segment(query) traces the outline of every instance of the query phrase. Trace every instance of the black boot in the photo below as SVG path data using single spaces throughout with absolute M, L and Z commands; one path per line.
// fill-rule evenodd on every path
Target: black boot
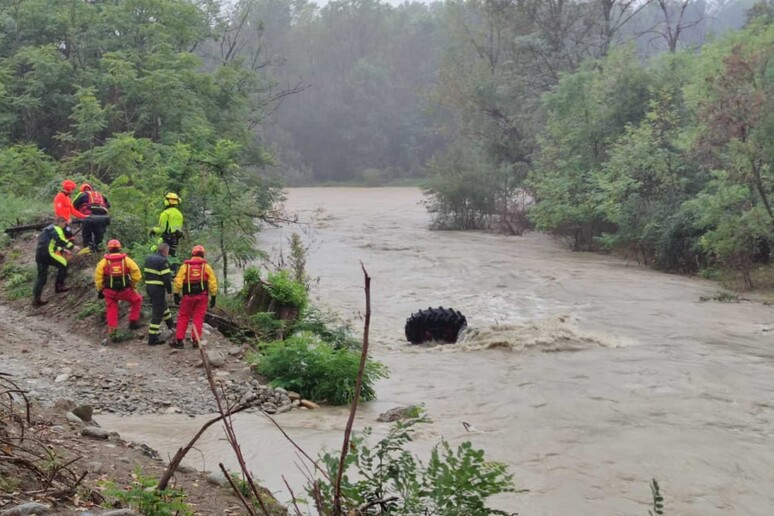
M 181 339 L 177 339 L 173 341 L 168 342 L 170 346 L 176 349 L 183 349 L 184 347 L 184 343 Z
M 175 330 L 176 326 L 176 321 L 172 318 L 171 318 L 166 321 L 166 324 L 170 330 Z
M 69 291 L 71 289 L 70 288 L 66 286 L 62 283 L 63 284 L 56 284 L 55 287 L 55 292 L 58 293 L 64 293 Z
M 148 339 L 148 345 L 153 346 L 163 344 L 163 343 L 160 338 L 159 334 L 149 334 Z
M 35 296 L 32 305 L 37 308 L 43 306 L 47 304 L 47 301 L 42 300 L 40 296 Z
M 139 321 L 130 321 L 128 326 L 130 330 L 140 329 L 142 327 L 142 323 L 138 320 Z
M 193 339 L 191 340 L 192 348 L 194 349 L 198 349 L 200 346 L 199 342 L 197 340 Z

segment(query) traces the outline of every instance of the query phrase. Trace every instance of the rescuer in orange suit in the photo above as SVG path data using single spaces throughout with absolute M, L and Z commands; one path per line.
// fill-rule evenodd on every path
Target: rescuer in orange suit
M 64 234 L 67 239 L 73 240 L 73 233 L 70 224 L 73 216 L 79 219 L 83 219 L 87 216 L 74 208 L 70 195 L 76 190 L 76 185 L 74 181 L 67 179 L 62 182 L 62 189 L 56 195 L 54 199 L 54 209 L 55 217 L 62 217 L 66 222 L 66 226 L 64 229 Z

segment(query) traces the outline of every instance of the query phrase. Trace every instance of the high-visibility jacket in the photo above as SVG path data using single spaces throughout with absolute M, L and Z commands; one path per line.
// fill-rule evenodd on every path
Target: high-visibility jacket
M 55 216 L 65 218 L 69 224 L 73 216 L 77 218 L 84 218 L 87 216 L 76 209 L 75 209 L 69 196 L 61 191 L 54 197 L 54 210 Z
M 67 260 L 60 254 L 56 253 L 63 249 L 71 250 L 74 246 L 73 242 L 67 239 L 63 229 L 55 224 L 51 224 L 43 229 L 38 239 L 37 248 L 37 253 L 40 255 L 48 254 L 52 258 L 66 266 Z
M 105 288 L 116 290 L 121 290 L 129 287 L 133 287 L 141 280 L 142 276 L 141 272 L 137 264 L 124 253 L 110 253 L 105 255 L 101 261 L 97 264 L 95 272 L 95 283 L 97 291 L 101 291 Z M 111 274 L 111 266 L 122 267 L 122 277 L 115 273 Z
M 173 291 L 178 294 L 182 293 L 183 295 L 206 293 L 207 291 L 212 296 L 216 296 L 218 291 L 217 279 L 211 266 L 202 257 L 194 257 L 184 262 L 177 273 L 174 283 Z
M 158 234 L 182 232 L 184 221 L 184 217 L 178 208 L 174 206 L 170 206 L 163 210 L 160 215 L 158 227 L 153 230 Z
M 171 270 L 167 258 L 157 252 L 150 255 L 146 258 L 143 271 L 146 285 L 152 285 L 163 286 L 168 293 L 172 293 L 172 283 Z
M 94 190 L 87 190 L 78 195 L 73 202 L 74 208 L 86 215 L 108 215 L 110 204 L 106 196 Z

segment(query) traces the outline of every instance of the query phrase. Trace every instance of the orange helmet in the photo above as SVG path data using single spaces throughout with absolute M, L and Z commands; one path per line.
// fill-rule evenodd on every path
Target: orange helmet
M 107 249 L 110 251 L 116 250 L 120 250 L 122 246 L 120 241 L 116 239 L 111 239 L 107 244 Z
M 84 192 L 93 190 L 92 186 L 91 185 L 87 183 L 83 183 L 80 188 L 79 190 L 82 194 Z
M 205 248 L 201 245 L 197 245 L 193 247 L 192 252 L 192 256 L 196 256 L 203 257 L 205 256 Z
M 63 181 L 62 186 L 62 190 L 66 193 L 68 194 L 75 190 L 77 186 L 76 186 L 75 182 L 69 179 L 67 179 Z

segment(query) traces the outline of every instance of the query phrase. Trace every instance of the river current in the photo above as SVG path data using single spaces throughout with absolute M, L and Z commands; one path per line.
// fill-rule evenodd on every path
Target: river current
M 377 384 L 378 401 L 362 406 L 356 427 L 373 426 L 376 437 L 385 433 L 389 425 L 374 422 L 379 412 L 403 404 L 423 403 L 432 422 L 421 427 L 411 448 L 424 458 L 442 438 L 454 445 L 467 440 L 486 451 L 488 458 L 507 463 L 519 492 L 497 497 L 497 507 L 524 515 L 646 515 L 650 502 L 649 479 L 657 478 L 664 492 L 668 514 L 693 515 L 723 514 L 774 515 L 774 319 L 771 308 L 751 302 L 734 304 L 699 301 L 717 294 L 719 287 L 709 281 L 657 272 L 610 256 L 572 253 L 546 234 L 530 233 L 520 237 L 468 232 L 432 232 L 419 190 L 408 188 L 310 188 L 288 190 L 286 209 L 299 215 L 301 225 L 267 229 L 260 236 L 263 248 L 288 251 L 288 237 L 298 231 L 309 245 L 308 271 L 314 279 L 313 298 L 361 328 L 364 300 L 361 261 L 372 277 L 372 346 L 374 357 L 389 366 L 392 375 Z M 296 464 L 302 463 L 291 446 L 261 415 L 247 414 L 237 417 L 237 432 L 252 471 L 284 501 L 288 499 L 281 475 L 285 475 L 298 494 L 305 478 Z M 471 330 L 458 346 L 412 347 L 403 340 L 403 324 L 413 310 L 442 305 L 464 312 Z M 100 417 L 125 438 L 145 442 L 169 456 L 194 434 L 203 419 L 174 416 Z M 326 408 L 318 411 L 295 411 L 277 417 L 289 434 L 313 456 L 323 447 L 339 449 L 346 409 Z M 219 460 L 237 469 L 220 429 L 210 430 L 187 461 L 192 466 L 215 470 Z

